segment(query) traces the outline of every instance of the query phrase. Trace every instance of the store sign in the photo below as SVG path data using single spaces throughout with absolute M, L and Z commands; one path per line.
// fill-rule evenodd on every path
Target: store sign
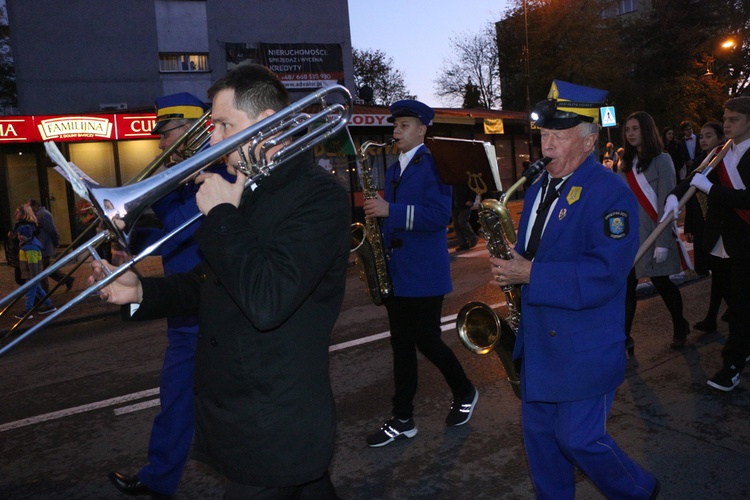
M 260 43 L 259 48 L 259 55 L 263 63 L 278 75 L 287 89 L 296 91 L 307 90 L 315 90 L 320 88 L 337 84 L 344 84 L 344 78 L 342 48 L 340 44 L 323 44 L 291 43 L 287 44 L 271 43 Z
M 350 126 L 393 126 L 387 122 L 387 118 L 391 116 L 390 114 L 370 115 L 372 114 L 353 114 L 349 123 Z
M 115 138 L 113 132 L 113 124 L 114 120 L 110 117 L 92 116 L 76 116 L 72 117 L 39 118 L 37 126 L 42 141 L 55 140 L 93 140 L 97 139 L 104 140 L 112 140 Z
M 151 134 L 151 131 L 154 127 L 156 123 L 156 118 L 154 114 L 136 115 L 115 115 L 117 132 L 118 139 L 148 139 L 158 137 Z
M 151 131 L 156 124 L 156 117 L 154 113 L 142 114 L 75 115 L 13 116 L 0 116 L 0 143 L 19 143 L 51 141 L 69 142 L 76 141 L 103 141 L 137 139 L 156 139 L 159 135 L 152 135 Z
M 33 117 L 28 116 L 20 117 L 0 117 L 0 143 L 21 142 L 31 142 L 35 131 L 33 124 Z

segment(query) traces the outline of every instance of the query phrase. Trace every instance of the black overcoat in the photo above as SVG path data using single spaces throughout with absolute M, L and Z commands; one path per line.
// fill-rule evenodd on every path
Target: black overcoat
M 142 319 L 199 312 L 200 328 L 195 370 L 196 430 L 193 457 L 206 462 L 234 482 L 281 487 L 318 479 L 327 469 L 332 456 L 335 436 L 335 408 L 329 377 L 328 351 L 330 335 L 343 299 L 349 247 L 349 198 L 338 180 L 315 165 L 307 156 L 288 162 L 260 181 L 256 191 L 246 190 L 239 208 L 226 203 L 212 208 L 195 235 L 205 259 L 194 271 L 164 278 L 143 279 L 143 302 L 132 318 Z

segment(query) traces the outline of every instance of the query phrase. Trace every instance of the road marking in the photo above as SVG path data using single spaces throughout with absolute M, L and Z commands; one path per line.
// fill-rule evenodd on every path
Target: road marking
M 117 408 L 114 411 L 114 415 L 118 416 L 149 408 L 160 405 L 160 399 L 155 399 L 123 407 Z
M 79 406 L 67 409 L 27 418 L 12 422 L 0 425 L 0 432 L 19 428 L 47 421 L 59 419 L 65 417 L 115 405 L 125 402 L 153 396 L 159 394 L 159 388 L 155 388 L 123 396 L 117 397 L 94 403 Z
M 112 406 L 122 403 L 159 395 L 160 391 L 158 387 L 153 389 L 146 390 L 97 402 L 19 420 L 0 425 L 0 433 L 2 432 L 82 413 Z M 369 343 L 390 337 L 390 330 L 381 333 L 329 346 L 329 353 Z M 113 409 L 115 416 L 119 416 L 153 407 L 159 405 L 159 398 Z M 455 329 L 456 314 L 441 317 L 441 332 Z M 502 302 L 491 305 L 491 309 L 496 309 L 506 303 Z

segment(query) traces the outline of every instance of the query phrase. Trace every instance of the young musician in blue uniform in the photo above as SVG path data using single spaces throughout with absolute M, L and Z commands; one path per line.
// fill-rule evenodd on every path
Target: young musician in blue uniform
M 538 498 L 559 500 L 575 498 L 575 468 L 586 474 L 607 498 L 654 498 L 660 488 L 655 478 L 625 454 L 606 431 L 606 422 L 617 386 L 623 382 L 625 370 L 625 297 L 627 277 L 638 247 L 638 203 L 626 184 L 594 159 L 593 153 L 598 137 L 598 103 L 603 102 L 607 92 L 555 81 L 547 101 L 540 102 L 532 116 L 541 130 L 543 155 L 552 159 L 539 180 L 528 189 L 519 226 L 518 241 L 511 260 L 490 258 L 492 273 L 498 285 L 522 284 L 522 315 L 513 357 L 522 359 L 521 381 L 523 433 L 531 476 Z
M 160 386 L 160 411 L 154 419 L 149 443 L 148 462 L 134 477 L 118 472 L 111 472 L 110 479 L 121 492 L 133 495 L 148 493 L 167 496 L 173 495 L 177 488 L 188 458 L 194 434 L 193 383 L 193 371 L 198 329 L 198 317 L 168 317 L 168 342 L 161 371 Z M 208 108 L 199 98 L 189 93 L 184 92 L 156 98 L 157 120 L 152 133 L 160 135 L 159 149 L 165 150 L 184 134 Z M 195 196 L 199 186 L 190 183 L 170 193 L 153 205 L 152 209 L 164 227 L 156 231 L 138 231 L 133 245 L 135 251 L 155 241 L 198 213 Z M 192 235 L 201 223 L 197 221 L 163 244 L 160 250 L 165 275 L 189 271 L 202 261 L 202 255 Z M 223 174 L 232 180 L 223 164 L 206 170 Z M 180 160 L 179 155 L 173 155 L 172 160 Z
M 418 432 L 413 419 L 413 400 L 417 390 L 417 349 L 440 370 L 451 389 L 454 398 L 445 425 L 461 426 L 470 420 L 479 393 L 469 380 L 455 354 L 441 339 L 441 309 L 444 295 L 452 290 L 445 230 L 450 219 L 452 202 L 451 187 L 441 182 L 432 155 L 423 143 L 426 132 L 434 116 L 434 111 L 423 103 L 413 100 L 402 100 L 390 105 L 391 117 L 387 120 L 395 125 L 393 136 L 401 153 L 398 161 L 387 170 L 384 195 L 364 202 L 365 217 L 383 217 L 382 233 L 388 254 L 388 269 L 393 285 L 393 294 L 385 302 L 390 324 L 393 356 L 395 391 L 392 416 L 378 431 L 366 438 L 370 447 L 384 446 L 396 440 L 414 437 Z

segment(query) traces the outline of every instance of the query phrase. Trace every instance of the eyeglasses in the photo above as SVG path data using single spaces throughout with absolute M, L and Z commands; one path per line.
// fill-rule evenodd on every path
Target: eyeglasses
M 181 124 L 183 125 L 176 126 L 169 129 L 159 131 L 158 134 L 161 137 L 165 136 L 170 132 L 184 127 L 188 124 Z

